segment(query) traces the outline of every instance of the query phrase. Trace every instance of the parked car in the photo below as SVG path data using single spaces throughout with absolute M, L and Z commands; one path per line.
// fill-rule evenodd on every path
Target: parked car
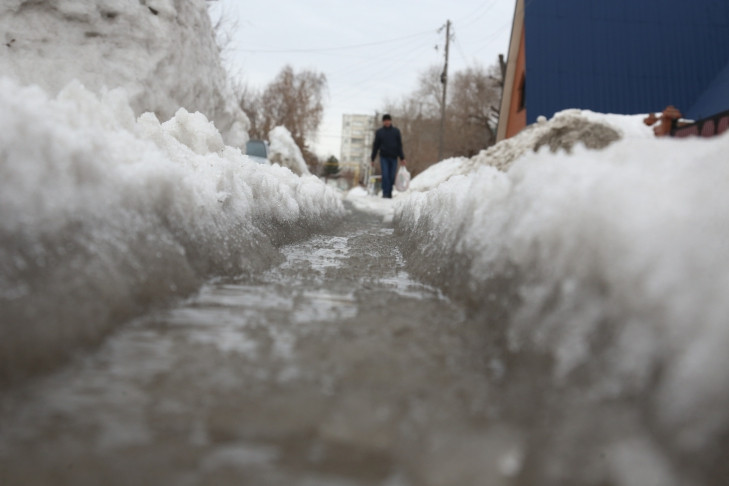
M 269 150 L 268 143 L 264 141 L 260 140 L 249 140 L 246 144 L 246 154 L 256 162 L 263 165 L 271 165 L 269 158 Z

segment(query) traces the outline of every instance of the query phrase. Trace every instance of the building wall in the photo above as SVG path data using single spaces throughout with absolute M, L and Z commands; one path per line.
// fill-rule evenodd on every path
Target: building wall
M 342 133 L 340 163 L 341 170 L 352 171 L 361 170 L 363 166 L 368 166 L 375 129 L 374 122 L 374 117 L 370 115 L 344 114 L 342 121 Z
M 526 66 L 525 35 L 523 28 L 520 45 L 517 57 L 515 73 L 509 104 L 509 115 L 506 127 L 506 138 L 512 137 L 520 132 L 527 124 L 527 114 L 525 94 L 526 94 L 522 88 L 523 83 L 526 82 Z
M 514 91 L 518 90 L 517 77 L 518 73 L 521 80 L 521 72 L 517 73 L 518 62 L 519 57 L 524 62 L 524 0 L 517 0 L 515 6 L 515 10 L 508 54 L 507 65 L 505 76 L 499 115 L 499 123 L 497 131 L 497 142 L 507 138 L 507 132 L 511 132 L 512 137 L 514 133 L 514 128 L 511 122 L 513 100 L 515 95 Z M 519 122 L 514 119 L 513 124 L 515 127 Z M 514 114 L 518 114 L 514 109 Z
M 662 110 L 668 105 L 673 105 L 683 111 L 689 110 L 729 61 L 729 0 L 615 0 L 607 1 L 563 0 L 527 1 L 525 17 L 526 67 L 529 78 L 528 89 L 527 122 L 532 123 L 541 115 L 551 117 L 555 112 L 570 108 L 588 109 L 605 113 L 635 114 Z

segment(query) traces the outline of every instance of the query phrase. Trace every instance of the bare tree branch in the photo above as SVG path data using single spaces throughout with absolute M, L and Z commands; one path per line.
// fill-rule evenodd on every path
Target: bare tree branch
M 277 126 L 284 126 L 289 130 L 310 166 L 317 165 L 316 156 L 309 150 L 309 142 L 315 135 L 322 121 L 324 109 L 324 99 L 327 89 L 327 79 L 324 74 L 309 70 L 304 70 L 297 73 L 288 64 L 262 92 L 245 87 L 240 96 L 240 105 L 251 121 L 250 134 L 252 138 L 265 139 L 270 131 Z
M 455 73 L 452 78 L 446 109 L 445 153 L 447 157 L 458 156 L 471 156 L 495 143 L 499 111 L 492 108 L 500 103 L 501 93 L 500 67 L 497 63 L 487 69 L 479 66 L 471 67 Z M 395 123 L 402 130 L 406 153 L 411 170 L 417 174 L 437 161 L 440 112 L 442 102 L 440 76 L 442 69 L 438 66 L 434 66 L 421 73 L 417 89 L 410 95 L 399 100 L 387 102 L 386 108 L 395 118 Z

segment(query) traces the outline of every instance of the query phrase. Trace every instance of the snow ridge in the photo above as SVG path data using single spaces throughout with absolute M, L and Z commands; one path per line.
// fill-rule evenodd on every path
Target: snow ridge
M 718 475 L 718 451 L 726 450 L 729 427 L 729 327 L 726 320 L 729 315 L 729 194 L 728 135 L 714 140 L 659 140 L 643 137 L 636 124 L 615 124 L 625 138 L 598 152 L 578 145 L 570 153 L 521 150 L 518 138 L 491 150 L 491 154 L 519 151 L 520 155 L 502 167 L 497 161 L 484 164 L 483 155 L 471 161 L 472 170 L 453 175 L 428 192 L 414 192 L 396 205 L 395 224 L 412 271 L 470 304 L 484 316 L 485 332 L 501 351 L 507 378 L 518 362 L 535 381 L 554 391 L 551 403 L 533 403 L 550 422 L 529 432 L 536 474 L 552 478 L 551 484 L 701 484 Z M 603 465 L 588 462 L 603 451 L 612 451 Z M 603 123 L 612 124 L 616 119 L 604 116 Z M 558 430 L 561 435 L 543 441 Z
M 53 96 L 76 79 L 98 94 L 105 88 L 124 88 L 129 95 L 135 115 L 153 111 L 160 119 L 169 119 L 180 107 L 203 113 L 216 124 L 228 145 L 242 147 L 248 138 L 249 120 L 239 107 L 221 62 L 206 4 L 203 0 L 141 0 L 137 1 L 57 0 L 40 2 L 36 0 L 9 0 L 0 4 L 0 30 L 4 36 L 0 53 L 0 72 L 24 85 L 37 84 Z
M 530 151 L 537 151 L 544 146 L 548 146 L 552 152 L 562 149 L 570 152 L 575 145 L 580 144 L 592 149 L 601 149 L 623 137 L 634 138 L 653 138 L 653 131 L 642 123 L 643 116 L 603 115 L 586 110 L 570 109 L 558 113 L 548 122 L 543 118 L 537 123 L 529 126 L 516 136 L 505 140 L 481 152 L 473 158 L 458 157 L 442 161 L 430 167 L 413 179 L 409 190 L 421 192 L 429 190 L 457 175 L 466 175 L 485 165 L 505 171 L 517 160 Z
M 345 214 L 339 195 L 312 176 L 299 177 L 286 168 L 260 166 L 223 142 L 222 136 L 205 116 L 180 109 L 171 120 L 161 124 L 151 112 L 136 119 L 123 90 L 113 90 L 97 96 L 74 81 L 52 100 L 38 87 L 21 87 L 11 80 L 0 77 L 0 305 L 0 382 L 18 379 L 34 371 L 48 369 L 79 346 L 97 342 L 117 324 L 169 298 L 191 293 L 208 277 L 258 272 L 279 259 L 278 245 L 323 230 Z
M 289 169 L 297 175 L 311 175 L 309 171 L 302 153 L 300 149 L 296 144 L 291 134 L 287 128 L 283 126 L 277 126 L 269 132 L 270 152 L 270 162 L 278 164 Z

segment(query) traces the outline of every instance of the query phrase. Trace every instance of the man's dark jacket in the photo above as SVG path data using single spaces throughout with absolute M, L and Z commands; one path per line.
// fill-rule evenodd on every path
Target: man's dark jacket
M 376 132 L 372 150 L 371 160 L 374 161 L 379 150 L 380 156 L 384 158 L 399 158 L 404 160 L 405 158 L 403 151 L 401 134 L 398 128 L 393 126 L 387 127 L 382 127 L 376 131 Z

